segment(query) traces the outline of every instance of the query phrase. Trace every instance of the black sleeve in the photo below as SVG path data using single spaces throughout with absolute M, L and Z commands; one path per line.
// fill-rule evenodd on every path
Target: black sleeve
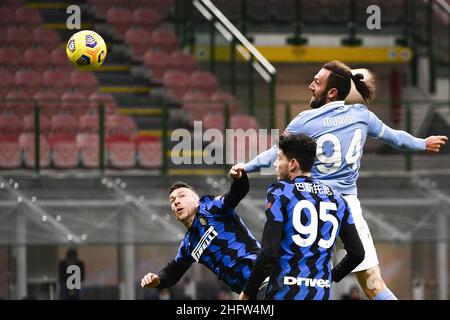
M 270 275 L 271 269 L 279 254 L 279 248 L 282 235 L 283 225 L 281 222 L 271 221 L 267 221 L 264 228 L 262 240 L 262 246 L 251 272 L 250 276 L 243 290 L 251 299 L 255 299 L 258 292 L 259 287 L 266 277 Z
M 242 170 L 242 176 L 238 179 L 233 179 L 230 189 L 224 196 L 224 207 L 223 205 L 224 210 L 236 207 L 249 191 L 249 182 L 247 174 Z
M 165 288 L 170 287 L 177 283 L 187 270 L 191 266 L 192 262 L 185 260 L 177 262 L 174 258 L 167 266 L 160 271 L 158 275 L 160 279 L 160 284 L 156 288 Z
M 339 282 L 355 268 L 364 260 L 365 254 L 364 248 L 356 229 L 355 224 L 349 224 L 347 221 L 348 215 L 352 213 L 347 209 L 347 214 L 343 221 L 339 235 L 344 245 L 346 252 L 347 252 L 345 256 L 331 271 L 332 275 L 332 280 L 335 282 Z

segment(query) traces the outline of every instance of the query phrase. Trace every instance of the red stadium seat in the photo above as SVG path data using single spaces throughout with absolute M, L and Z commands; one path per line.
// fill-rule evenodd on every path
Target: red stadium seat
M 51 148 L 51 154 L 52 162 L 54 167 L 64 169 L 73 168 L 78 166 L 78 153 L 75 136 L 74 134 L 53 134 L 48 138 Z
M 97 115 L 95 114 L 85 114 L 80 117 L 79 126 L 81 133 L 98 133 L 99 125 L 99 119 Z
M 218 83 L 217 79 L 212 73 L 203 71 L 197 71 L 193 73 L 192 73 L 190 78 L 191 90 L 198 91 L 199 91 L 208 96 L 210 96 L 217 92 L 218 87 Z
M 18 49 L 23 51 L 32 44 L 32 31 L 22 26 L 17 27 L 13 26 L 9 27 L 6 31 L 7 39 L 8 43 L 9 43 Z
M 35 128 L 35 119 L 34 114 L 27 114 L 29 115 L 25 115 L 23 119 L 24 129 L 25 132 L 34 132 Z M 47 134 L 50 130 L 51 127 L 49 118 L 47 116 L 40 114 L 40 132 L 43 134 Z
M 169 90 L 169 94 L 172 98 L 176 99 L 180 99 L 188 92 L 190 87 L 188 74 L 180 71 L 175 71 L 169 70 L 164 73 L 163 79 L 163 83 L 165 87 Z
M 162 166 L 162 148 L 161 139 L 153 137 L 143 136 L 139 136 L 134 139 L 137 156 L 138 165 L 143 168 L 156 168 Z
M 37 92 L 42 83 L 41 74 L 34 71 L 25 69 L 23 69 L 18 71 L 15 74 L 15 82 L 16 86 L 22 87 L 26 93 L 27 92 L 31 97 L 35 92 Z
M 0 69 L 0 80 L 1 78 L 0 85 L 0 99 L 3 99 L 9 91 L 13 89 L 15 84 L 15 80 L 13 74 L 5 69 Z
M 69 114 L 66 114 L 63 113 L 52 116 L 51 121 L 51 135 L 49 136 L 58 135 L 70 135 L 74 137 L 78 130 L 78 123 L 76 119 L 76 118 Z
M 35 28 L 42 23 L 43 20 L 41 15 L 39 11 L 34 9 L 32 9 L 25 7 L 21 7 L 16 9 L 15 14 L 16 18 L 16 22 L 20 25 L 23 25 L 31 28 Z
M 187 73 L 191 73 L 197 70 L 197 62 L 195 58 L 192 54 L 176 51 L 171 54 L 170 59 L 170 64 L 171 68 L 177 70 L 182 71 Z
M 8 169 L 19 168 L 21 165 L 21 156 L 19 143 L 18 136 L 14 136 L 0 135 L 0 168 Z
M 21 122 L 19 117 L 13 114 L 9 113 L 10 114 L 0 114 L 0 133 L 1 135 L 14 136 L 18 136 L 23 129 L 23 127 L 22 122 Z
M 128 9 L 121 7 L 113 7 L 109 9 L 106 14 L 107 16 L 107 22 L 113 26 L 116 33 L 117 38 L 121 39 L 127 30 L 131 25 L 133 21 L 133 17 L 132 13 Z
M 137 8 L 133 13 L 133 25 L 138 26 L 144 29 L 150 33 L 156 29 L 161 19 L 160 15 L 155 11 L 149 8 Z
M 51 64 L 51 56 L 47 53 L 49 52 L 41 48 L 35 48 L 31 47 L 26 50 L 24 54 L 24 61 L 26 66 L 28 66 L 41 73 L 42 72 Z
M 259 129 L 259 126 L 255 118 L 251 116 L 247 115 L 235 115 L 231 117 L 230 124 L 231 128 L 236 129 L 241 128 L 245 130 L 250 129 Z
M 142 60 L 144 53 L 148 50 L 150 41 L 150 36 L 149 32 L 141 28 L 131 28 L 126 31 L 125 36 L 125 40 L 127 44 L 131 47 L 132 53 L 133 58 L 140 60 Z
M 89 110 L 89 103 L 86 96 L 83 93 L 75 91 L 67 91 L 61 96 L 62 104 L 62 110 L 76 117 L 79 117 L 84 114 Z
M 58 69 L 58 70 L 62 70 L 73 69 L 73 66 L 69 61 L 66 54 L 65 50 L 62 48 L 56 47 L 58 48 L 53 49 L 51 53 L 52 65 Z
M 105 109 L 105 113 L 108 114 L 113 114 L 117 113 L 118 108 L 118 104 L 112 95 L 107 93 L 98 92 L 94 92 L 89 95 L 89 111 L 95 113 L 96 113 L 101 102 L 102 103 L 103 103 Z
M 38 28 L 33 31 L 33 44 L 37 46 L 41 46 L 47 50 L 47 52 L 54 48 L 60 44 L 61 40 L 59 36 L 55 30 L 42 28 Z
M 60 95 L 69 88 L 69 77 L 68 77 L 66 72 L 57 68 L 53 69 L 48 69 L 43 73 L 42 80 L 43 85 L 45 86 L 51 91 L 58 95 Z
M 61 105 L 60 96 L 52 90 L 41 90 L 36 93 L 33 97 L 34 100 L 37 101 L 39 108 L 40 106 L 41 115 L 50 117 L 54 115 L 60 111 L 61 107 Z
M 236 97 L 229 93 L 217 92 L 210 97 L 213 102 L 211 107 L 211 111 L 223 112 L 225 103 L 226 103 L 229 109 L 230 115 L 233 115 L 237 113 L 239 109 L 239 104 L 236 99 Z
M 171 53 L 177 49 L 178 43 L 175 33 L 173 31 L 163 30 L 154 30 L 151 34 L 150 39 L 150 43 L 153 48 L 157 48 L 166 52 L 170 54 Z
M 224 115 L 220 113 L 215 113 L 217 112 L 211 113 L 211 112 L 207 114 L 202 118 L 203 126 L 204 130 L 215 128 L 216 129 L 223 130 L 225 126 L 224 121 Z
M 22 133 L 19 138 L 19 144 L 22 151 L 25 164 L 26 167 L 31 168 L 35 167 L 35 137 L 34 133 Z M 50 146 L 45 135 L 40 135 L 40 168 L 46 168 L 50 166 Z
M 73 70 L 70 75 L 70 79 L 69 79 L 71 87 L 74 88 L 78 89 L 79 91 L 87 96 L 97 90 L 99 84 L 98 80 L 94 74 L 90 72 L 82 72 L 84 71 Z
M 95 168 L 99 167 L 99 137 L 98 133 L 89 133 L 83 132 L 85 133 L 79 133 L 76 138 L 76 143 L 80 156 L 81 163 L 82 167 L 87 168 Z
M 9 92 L 6 96 L 6 101 L 4 109 L 9 112 L 13 113 L 19 116 L 23 116 L 28 113 L 32 112 L 34 105 L 33 101 L 31 100 L 30 95 L 23 90 L 14 90 Z
M 164 73 L 168 70 L 170 61 L 169 55 L 163 51 L 158 51 L 148 50 L 144 55 L 144 65 L 149 69 L 151 77 L 151 81 L 157 83 L 162 83 Z
M 113 114 L 111 115 L 107 115 L 105 125 L 106 136 L 118 136 L 116 135 L 130 137 L 134 136 L 136 129 L 136 125 L 131 117 L 117 114 Z
M 3 29 L 15 24 L 16 18 L 16 17 L 13 10 L 9 7 L 4 5 L 1 5 L 0 8 L 0 17 L 1 17 L 0 21 L 0 25 L 2 28 Z
M 119 169 L 127 169 L 131 168 L 135 166 L 135 146 L 133 141 L 129 137 L 120 135 L 114 135 L 106 138 L 107 158 L 111 167 Z
M 190 91 L 183 97 L 183 104 L 182 108 L 190 113 L 192 121 L 202 120 L 203 116 L 209 111 L 210 106 L 210 102 L 207 96 L 200 92 L 196 92 Z
M 22 65 L 23 61 L 23 55 L 22 51 L 17 48 L 11 47 L 7 47 L 3 48 L 0 48 L 0 68 L 5 69 L 11 72 L 14 72 Z

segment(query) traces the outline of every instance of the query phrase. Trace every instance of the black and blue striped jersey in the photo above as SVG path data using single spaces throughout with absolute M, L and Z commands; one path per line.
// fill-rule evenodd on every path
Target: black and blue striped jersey
M 266 299 L 287 300 L 320 299 L 329 299 L 331 295 L 331 286 L 332 280 L 339 281 L 364 259 L 364 250 L 360 239 L 357 233 L 351 213 L 344 199 L 330 188 L 308 177 L 298 177 L 293 180 L 281 180 L 269 186 L 266 203 L 266 223 L 263 236 L 261 251 L 244 292 L 254 298 L 258 285 L 270 271 L 270 278 L 266 293 Z M 338 236 L 342 239 L 348 255 L 332 271 L 331 264 L 332 253 Z
M 236 213 L 235 208 L 248 191 L 248 178 L 244 173 L 242 178 L 234 181 L 228 193 L 223 196 L 217 196 L 207 195 L 200 198 L 198 209 L 192 224 L 182 240 L 175 258 L 170 264 L 159 273 L 161 281 L 159 287 L 170 286 L 179 280 L 194 261 L 203 264 L 228 285 L 236 294 L 241 292 L 249 276 L 259 251 L 260 245 L 241 219 Z

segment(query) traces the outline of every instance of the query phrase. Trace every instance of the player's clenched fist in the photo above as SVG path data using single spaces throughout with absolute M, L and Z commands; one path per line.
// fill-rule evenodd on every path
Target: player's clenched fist
M 229 173 L 230 177 L 234 179 L 238 179 L 241 178 L 242 174 L 243 173 L 241 172 L 245 170 L 245 166 L 244 163 L 240 163 L 236 164 L 231 168 Z
M 151 273 L 149 273 L 143 277 L 141 281 L 141 287 L 145 287 L 152 288 L 156 287 L 160 284 L 160 280 L 158 275 Z

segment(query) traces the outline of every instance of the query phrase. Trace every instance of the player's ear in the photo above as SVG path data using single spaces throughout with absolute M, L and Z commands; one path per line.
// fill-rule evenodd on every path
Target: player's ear
M 330 100 L 337 98 L 338 92 L 336 88 L 333 88 L 329 90 L 327 94 L 327 98 Z

